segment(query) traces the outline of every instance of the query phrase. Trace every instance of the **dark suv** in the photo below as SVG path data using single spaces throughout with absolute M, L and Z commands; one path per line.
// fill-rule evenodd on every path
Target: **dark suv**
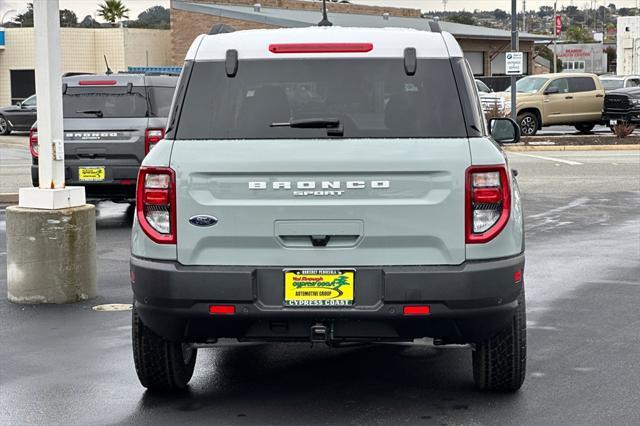
M 133 202 L 135 198 L 135 186 L 138 170 L 143 159 L 152 147 L 164 138 L 165 126 L 177 80 L 175 76 L 148 76 L 140 74 L 113 74 L 109 75 L 84 75 L 63 78 L 64 146 L 65 150 L 66 184 L 84 186 L 88 200 L 109 200 L 119 202 Z M 32 156 L 32 180 L 34 186 L 38 186 L 38 146 L 36 123 L 30 132 L 30 148 Z
M 623 123 L 640 124 L 640 87 L 631 87 L 615 90 L 606 94 L 604 105 L 604 119 L 609 121 L 609 124 L 613 126 L 619 123 Z

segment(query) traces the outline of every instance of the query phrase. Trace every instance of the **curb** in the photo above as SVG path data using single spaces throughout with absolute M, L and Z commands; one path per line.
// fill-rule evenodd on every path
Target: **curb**
M 623 144 L 619 145 L 539 145 L 517 146 L 503 146 L 503 150 L 508 152 L 533 151 L 595 151 L 616 150 L 631 151 L 640 150 L 640 144 Z
M 0 193 L 0 204 L 17 204 L 18 202 L 18 193 Z

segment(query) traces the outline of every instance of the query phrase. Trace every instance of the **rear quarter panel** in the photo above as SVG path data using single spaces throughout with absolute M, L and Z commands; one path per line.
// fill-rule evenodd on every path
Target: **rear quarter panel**
M 159 260 L 177 260 L 176 245 L 168 244 L 158 244 L 154 242 L 144 234 L 137 221 L 137 214 L 135 214 L 132 230 L 131 243 L 131 252 L 133 256 L 144 258 L 149 258 Z M 173 140 L 163 140 L 157 144 L 153 150 L 144 158 L 142 166 L 169 167 L 171 153 L 173 145 Z
M 487 244 L 466 244 L 466 260 L 472 260 L 495 259 L 513 256 L 522 253 L 524 249 L 524 224 L 520 193 L 516 178 L 509 172 L 511 180 L 512 206 L 509 220 L 502 232 Z M 469 138 L 471 155 L 473 165 L 487 165 L 508 164 L 508 159 L 498 144 L 488 138 Z

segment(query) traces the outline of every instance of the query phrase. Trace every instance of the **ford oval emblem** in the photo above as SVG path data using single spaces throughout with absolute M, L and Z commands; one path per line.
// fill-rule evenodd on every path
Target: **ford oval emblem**
M 189 221 L 192 225 L 200 227 L 209 227 L 217 224 L 219 220 L 215 217 L 208 215 L 197 215 L 190 218 Z

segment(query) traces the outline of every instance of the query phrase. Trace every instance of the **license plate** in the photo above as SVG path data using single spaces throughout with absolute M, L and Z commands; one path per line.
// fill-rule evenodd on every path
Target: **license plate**
M 609 123 L 612 127 L 613 126 L 617 125 L 617 120 L 610 120 Z
M 105 167 L 80 167 L 79 170 L 79 181 L 85 181 L 89 182 L 104 181 L 105 179 Z
M 284 270 L 284 277 L 285 292 L 284 305 L 289 306 L 302 307 L 315 306 L 336 307 L 353 305 L 354 298 L 355 270 L 351 269 L 340 269 L 336 270 L 320 269 L 311 269 L 307 270 Z

